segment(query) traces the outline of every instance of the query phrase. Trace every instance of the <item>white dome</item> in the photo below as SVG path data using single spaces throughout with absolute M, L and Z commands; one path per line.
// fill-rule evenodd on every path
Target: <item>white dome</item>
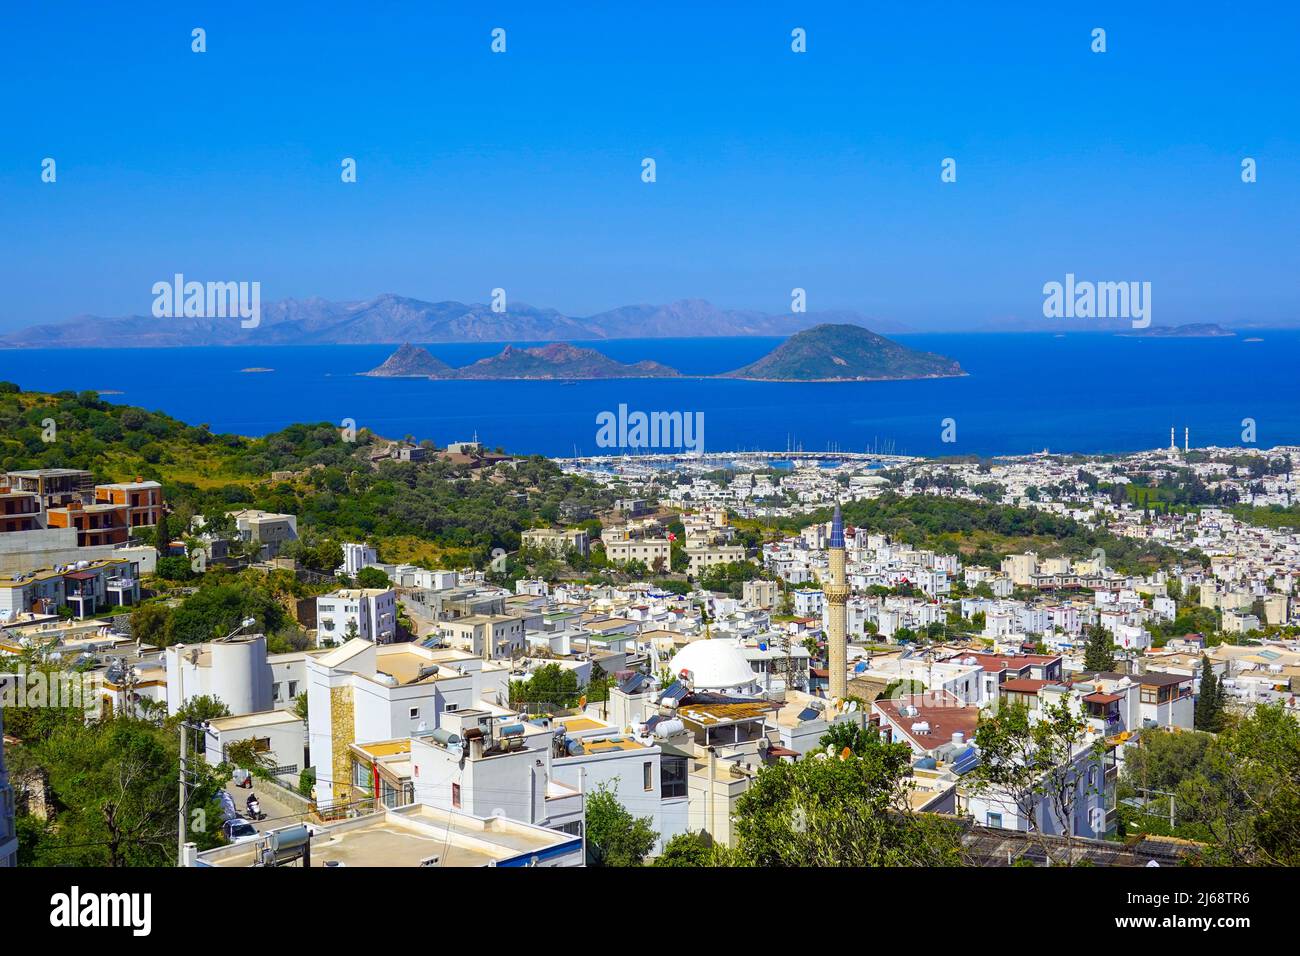
M 674 678 L 683 670 L 691 671 L 693 687 L 698 690 L 720 690 L 750 686 L 757 677 L 736 645 L 732 641 L 724 639 L 702 639 L 690 643 L 673 657 L 669 666 Z

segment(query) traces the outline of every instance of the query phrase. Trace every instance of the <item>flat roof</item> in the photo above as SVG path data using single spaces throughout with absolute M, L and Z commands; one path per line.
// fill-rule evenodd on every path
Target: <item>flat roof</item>
M 330 827 L 316 827 L 311 842 L 311 865 L 316 868 L 331 863 L 354 867 L 418 867 L 431 858 L 437 858 L 436 866 L 447 867 L 524 864 L 534 855 L 576 852 L 582 847 L 580 839 L 564 833 L 509 820 L 503 817 L 483 818 L 419 804 L 365 816 Z M 254 842 L 222 848 L 199 855 L 203 862 L 222 867 L 248 867 L 254 863 Z
M 577 731 L 598 730 L 606 728 L 608 725 L 584 716 L 578 715 L 573 716 L 557 718 L 555 722 L 563 726 L 566 730 Z
M 271 710 L 242 715 L 216 718 L 209 721 L 209 726 L 217 730 L 224 731 L 285 724 L 303 723 L 302 719 L 290 710 Z
M 352 743 L 352 747 L 374 758 L 381 758 L 410 753 L 411 743 L 408 737 L 400 740 L 369 742 L 371 743 Z

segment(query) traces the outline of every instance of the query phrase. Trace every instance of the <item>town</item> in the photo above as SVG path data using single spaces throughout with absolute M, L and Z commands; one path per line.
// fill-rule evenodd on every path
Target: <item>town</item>
M 195 508 L 195 487 L 144 477 L 68 467 L 13 468 L 0 476 L 0 644 L 6 760 L 0 770 L 0 863 L 189 866 L 1030 866 L 1296 863 L 1280 791 L 1294 795 L 1300 680 L 1300 549 L 1293 469 L 1300 448 L 1167 448 L 1129 455 L 946 459 L 789 452 L 561 460 L 520 459 L 475 440 L 417 444 L 365 434 L 355 446 L 318 436 L 330 461 L 254 477 L 295 511 L 250 506 L 230 491 L 230 506 Z M 361 494 L 365 482 L 430 486 L 439 481 L 523 508 L 523 527 L 500 547 L 438 552 L 394 534 L 339 536 L 320 518 L 319 497 Z M 76 804 L 130 776 L 139 781 L 109 824 Z M 76 706 L 35 698 L 58 681 L 77 683 Z M 112 849 L 64 851 L 91 835 Z M 393 527 L 416 527 L 433 515 L 410 511 Z

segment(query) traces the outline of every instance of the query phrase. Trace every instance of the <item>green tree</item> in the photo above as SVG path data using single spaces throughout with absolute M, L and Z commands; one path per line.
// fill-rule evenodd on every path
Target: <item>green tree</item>
M 1224 698 L 1220 683 L 1212 668 L 1208 656 L 1203 654 L 1201 662 L 1201 673 L 1200 692 L 1195 703 L 1194 723 L 1197 730 L 1217 732 L 1222 729 L 1224 722 Z
M 1178 812 L 1207 828 L 1215 844 L 1207 853 L 1208 862 L 1242 865 L 1300 866 L 1300 725 L 1281 703 L 1257 706 L 1251 715 L 1231 725 L 1210 740 L 1199 771 L 1176 788 Z
M 911 750 L 906 744 L 881 744 L 844 759 L 809 757 L 792 763 L 783 761 L 763 767 L 738 803 L 734 818 L 736 860 L 744 865 L 794 867 L 823 866 L 935 866 L 960 865 L 960 837 L 953 826 L 913 813 L 908 805 L 904 781 L 911 767 Z
M 388 576 L 383 570 L 373 567 L 365 567 L 358 571 L 355 578 L 358 587 L 362 588 L 385 589 L 391 587 L 391 582 Z
M 167 552 L 167 546 L 169 542 L 169 527 L 165 509 L 160 508 L 157 523 L 155 527 L 155 541 L 157 550 L 160 558 L 164 557 Z
M 994 801 L 1003 800 L 1012 803 L 1029 831 L 1041 831 L 1040 814 L 1043 807 L 1055 817 L 1057 828 L 1068 840 L 1072 839 L 1074 811 L 1078 800 L 1090 792 L 1089 774 L 1077 761 L 1087 733 L 1086 719 L 1072 711 L 1066 703 L 1052 704 L 1044 702 L 1035 716 L 1023 705 L 1001 706 L 995 713 L 982 715 L 975 737 L 981 760 L 970 775 L 970 787 Z M 1100 759 L 1101 751 L 1097 749 L 1093 758 Z
M 651 828 L 651 819 L 647 817 L 635 818 L 618 800 L 608 785 L 601 783 L 587 796 L 585 814 L 587 839 L 600 866 L 640 866 L 653 848 L 658 838 L 658 833 Z
M 511 705 L 528 704 L 534 705 L 534 710 L 541 705 L 562 709 L 575 706 L 581 694 L 576 674 L 571 670 L 563 668 L 556 662 L 539 667 L 528 680 L 511 681 L 509 687 Z
M 1112 672 L 1115 666 L 1115 660 L 1112 637 L 1108 631 L 1100 625 L 1091 625 L 1088 629 L 1085 646 L 1084 669 L 1090 672 Z
M 818 746 L 824 750 L 828 748 L 830 753 L 837 755 L 847 748 L 851 753 L 860 756 L 864 754 L 868 748 L 879 745 L 880 740 L 878 731 L 870 725 L 864 727 L 853 721 L 842 721 L 831 725 L 818 741 Z
M 718 848 L 710 835 L 705 830 L 682 833 L 674 837 L 666 844 L 662 853 L 654 861 L 655 867 L 706 867 L 720 865 Z
M 47 772 L 57 809 L 53 829 L 56 836 L 44 842 L 41 851 L 47 862 L 68 865 L 121 867 L 174 865 L 177 838 L 178 794 L 178 737 L 174 726 L 158 727 L 141 720 L 117 717 L 96 722 L 65 725 L 34 748 L 34 757 Z M 215 796 L 227 777 L 201 760 L 190 761 L 191 783 L 188 820 L 193 839 L 203 848 L 218 845 L 220 812 Z

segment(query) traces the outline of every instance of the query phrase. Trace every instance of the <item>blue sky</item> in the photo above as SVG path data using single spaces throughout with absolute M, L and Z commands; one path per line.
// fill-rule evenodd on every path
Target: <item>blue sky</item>
M 420 298 L 485 301 L 496 285 L 518 300 L 582 315 L 619 305 L 699 296 L 724 306 L 786 311 L 792 286 L 807 288 L 810 309 L 849 308 L 923 328 L 973 328 L 1003 319 L 1041 315 L 1042 283 L 1065 277 L 1152 281 L 1154 321 L 1286 322 L 1300 319 L 1300 109 L 1295 4 L 897 4 L 635 3 L 495 4 L 466 13 L 442 3 L 305 4 L 283 3 L 106 4 L 83 2 L 7 7 L 0 21 L 0 284 L 0 329 L 89 314 L 148 313 L 153 283 L 179 272 L 198 280 L 260 280 L 265 301 L 285 297 L 364 298 L 387 290 Z M 341 158 L 356 157 L 359 182 L 340 183 Z M 208 53 L 190 52 L 192 27 L 207 29 Z M 808 30 L 808 53 L 790 52 L 792 28 Z M 507 29 L 507 53 L 490 53 L 490 30 Z M 1259 182 L 1241 183 L 1240 161 L 1258 160 Z M 656 158 L 658 182 L 640 182 L 641 158 Z M 958 182 L 940 183 L 942 158 L 957 159 Z M 1107 53 L 1090 52 L 1092 28 L 1107 29 Z M 40 162 L 55 157 L 58 183 L 41 183 Z

